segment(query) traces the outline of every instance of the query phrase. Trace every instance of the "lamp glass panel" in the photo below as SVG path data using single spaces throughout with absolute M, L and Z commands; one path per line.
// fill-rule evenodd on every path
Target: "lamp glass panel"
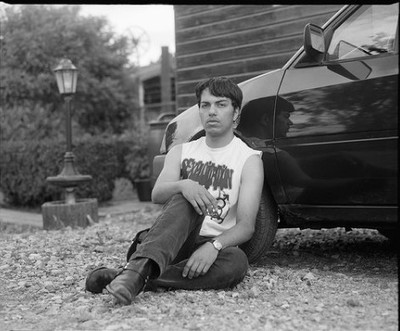
M 62 72 L 56 72 L 56 75 L 55 73 L 58 89 L 60 94 L 63 94 L 64 93 L 64 89 L 63 76 L 61 73 Z
M 64 70 L 66 71 L 63 71 L 64 90 L 64 93 L 73 93 L 74 81 L 73 82 L 74 75 L 73 71 L 69 70 Z
M 77 79 L 78 73 L 75 69 L 72 73 L 73 74 L 72 83 L 72 92 L 70 93 L 75 93 L 76 91 L 77 83 Z

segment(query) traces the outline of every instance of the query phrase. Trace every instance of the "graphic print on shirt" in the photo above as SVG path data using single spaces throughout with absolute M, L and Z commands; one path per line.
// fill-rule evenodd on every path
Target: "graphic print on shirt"
M 217 199 L 218 205 L 218 210 L 214 213 L 210 215 L 211 219 L 220 224 L 223 222 L 230 209 L 229 196 L 225 191 L 232 188 L 233 169 L 229 169 L 226 165 L 217 165 L 211 161 L 205 162 L 196 160 L 192 158 L 188 159 L 187 158 L 182 161 L 182 179 L 190 179 L 197 182 L 204 187 Z

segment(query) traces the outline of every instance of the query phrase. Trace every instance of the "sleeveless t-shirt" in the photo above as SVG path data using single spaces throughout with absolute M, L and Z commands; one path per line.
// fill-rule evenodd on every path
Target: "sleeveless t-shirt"
M 235 136 L 228 145 L 221 148 L 212 148 L 208 147 L 204 136 L 194 141 L 182 144 L 181 167 L 181 175 L 182 179 L 190 179 L 197 182 L 208 190 L 218 200 L 218 210 L 211 214 L 206 215 L 200 231 L 200 236 L 214 237 L 219 235 L 236 224 L 237 206 L 242 170 L 247 159 L 252 155 L 257 155 L 261 156 L 262 152 L 254 150 L 246 145 L 243 141 Z

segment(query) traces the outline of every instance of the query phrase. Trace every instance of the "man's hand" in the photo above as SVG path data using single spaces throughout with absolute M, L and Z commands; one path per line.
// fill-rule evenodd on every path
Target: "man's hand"
M 215 261 L 217 257 L 219 252 L 213 247 L 212 243 L 208 242 L 199 247 L 191 256 L 185 266 L 182 275 L 183 277 L 187 277 L 190 279 L 198 277 L 198 276 L 206 274 L 211 266 Z
M 207 215 L 207 214 L 211 215 L 215 213 L 218 209 L 217 200 L 211 195 L 209 191 L 195 181 L 188 179 L 181 181 L 181 188 L 182 194 L 192 205 L 199 215 Z

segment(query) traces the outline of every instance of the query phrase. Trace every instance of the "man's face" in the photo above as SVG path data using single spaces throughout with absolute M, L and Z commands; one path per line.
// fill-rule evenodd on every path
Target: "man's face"
M 286 137 L 289 130 L 293 123 L 289 118 L 291 114 L 287 111 L 281 110 L 283 111 L 278 112 L 276 120 L 276 125 L 275 129 L 276 131 L 275 136 L 278 137 Z
M 200 116 L 202 124 L 207 134 L 211 136 L 218 136 L 223 135 L 228 132 L 233 131 L 234 120 L 238 115 L 239 109 L 233 107 L 231 99 L 226 97 L 220 97 L 212 95 L 209 91 L 209 89 L 205 89 L 201 94 L 200 111 Z

